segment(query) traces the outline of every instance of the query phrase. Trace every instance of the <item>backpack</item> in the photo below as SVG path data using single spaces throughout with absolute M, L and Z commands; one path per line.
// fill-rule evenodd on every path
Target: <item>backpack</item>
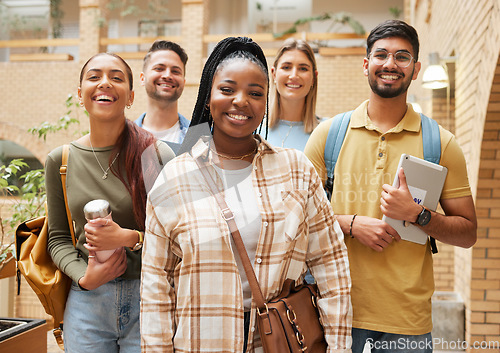
M 53 317 L 54 328 L 53 333 L 59 347 L 64 350 L 64 346 L 62 332 L 64 313 L 67 298 L 71 284 L 71 279 L 58 268 L 54 263 L 48 250 L 47 244 L 48 238 L 48 228 L 47 207 L 46 210 L 46 215 L 23 222 L 16 228 L 16 246 L 18 289 L 19 294 L 21 282 L 21 274 L 25 277 L 26 281 L 37 295 L 47 314 Z M 67 164 L 69 153 L 69 145 L 64 145 L 60 170 L 61 180 L 68 223 L 73 245 L 76 247 L 76 241 L 71 214 L 68 207 L 66 181 L 67 171 Z
M 329 200 L 331 200 L 333 190 L 334 176 L 334 171 L 353 111 L 349 111 L 335 116 L 329 130 L 325 146 L 324 157 L 325 165 L 327 172 L 327 179 L 325 183 L 325 191 Z M 439 165 L 441 153 L 441 145 L 439 127 L 438 123 L 434 120 L 420 113 L 422 131 L 423 149 L 424 160 L 435 163 Z M 434 238 L 430 237 L 430 242 L 432 253 L 437 253 L 437 247 Z

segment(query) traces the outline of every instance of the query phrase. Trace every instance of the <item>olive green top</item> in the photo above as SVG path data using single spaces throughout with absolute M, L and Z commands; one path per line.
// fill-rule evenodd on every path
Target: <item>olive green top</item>
M 105 170 L 109 165 L 110 156 L 113 146 L 98 148 L 94 148 L 95 156 L 91 148 L 72 142 L 70 146 L 66 184 L 70 211 L 74 225 L 77 242 L 76 249 L 73 247 L 67 219 L 59 170 L 62 158 L 62 146 L 55 149 L 48 155 L 45 167 L 49 228 L 48 249 L 56 265 L 76 283 L 84 276 L 86 270 L 88 258 L 88 250 L 84 248 L 85 238 L 84 226 L 86 222 L 83 210 L 86 203 L 95 199 L 104 199 L 108 201 L 111 207 L 113 220 L 122 228 L 144 230 L 144 225 L 140 226 L 136 223 L 133 213 L 131 196 L 124 185 L 110 170 L 106 179 L 102 178 L 104 173 L 96 160 L 96 156 Z M 133 252 L 126 246 L 127 260 L 127 270 L 121 277 L 125 279 L 139 279 L 141 266 L 141 251 Z M 163 164 L 175 156 L 165 143 L 158 143 Z

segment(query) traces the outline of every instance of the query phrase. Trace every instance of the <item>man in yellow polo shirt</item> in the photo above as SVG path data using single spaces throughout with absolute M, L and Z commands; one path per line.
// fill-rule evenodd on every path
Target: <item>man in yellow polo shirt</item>
M 362 67 L 371 88 L 370 98 L 353 111 L 350 122 L 335 169 L 332 205 L 346 238 L 349 255 L 352 283 L 353 327 L 353 353 L 361 353 L 366 342 L 377 352 L 432 352 L 432 338 L 431 299 L 434 289 L 432 256 L 429 243 L 422 245 L 401 239 L 396 230 L 381 220 L 384 214 L 392 218 L 411 222 L 439 241 L 467 248 L 475 244 L 477 223 L 463 154 L 453 135 L 440 126 L 441 154 L 440 164 L 449 169 L 440 202 L 445 215 L 426 209 L 414 202 L 408 189 L 403 171 L 396 170 L 402 153 L 423 158 L 423 146 L 419 116 L 406 101 L 408 88 L 412 80 L 416 79 L 421 67 L 418 61 L 419 41 L 415 29 L 402 21 L 391 20 L 374 27 L 367 40 L 367 54 Z M 320 124 L 313 132 L 304 150 L 322 178 L 326 179 L 324 152 L 327 137 L 332 119 Z M 399 189 L 391 186 L 396 172 L 401 180 Z

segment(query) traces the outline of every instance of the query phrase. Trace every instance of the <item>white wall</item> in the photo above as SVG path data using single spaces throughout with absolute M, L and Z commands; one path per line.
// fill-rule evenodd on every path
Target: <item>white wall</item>
M 235 33 L 244 33 L 248 32 L 248 23 L 247 0 L 211 0 L 209 8 L 209 33 L 212 34 Z
M 302 11 L 288 13 L 287 17 L 280 17 L 278 21 L 292 23 L 299 18 L 322 15 L 327 12 L 332 13 L 346 12 L 352 14 L 354 19 L 361 23 L 367 32 L 384 20 L 394 18 L 388 8 L 397 7 L 403 11 L 404 0 L 378 0 L 374 1 L 358 0 L 343 1 L 321 0 L 312 0 L 302 1 L 297 0 Z M 210 12 L 209 33 L 213 34 L 228 33 L 255 33 L 260 16 L 257 12 L 253 11 L 256 2 L 263 2 L 264 12 L 274 5 L 275 0 L 210 0 Z M 310 24 L 310 32 L 327 32 L 333 21 L 317 21 Z M 360 40 L 355 41 L 341 40 L 332 43 L 336 46 L 357 46 L 364 45 L 364 41 Z M 350 26 L 334 25 L 333 32 L 353 32 Z M 287 0 L 278 0 L 278 5 L 282 3 L 286 4 Z M 283 30 L 283 24 L 278 30 Z
M 368 32 L 379 23 L 385 20 L 394 18 L 393 17 L 388 8 L 397 7 L 403 11 L 404 0 L 378 0 L 374 1 L 358 0 L 343 1 L 321 0 L 313 0 L 313 14 L 318 15 L 327 12 L 331 12 L 336 13 L 341 12 L 345 12 L 353 14 L 353 17 L 362 24 L 367 32 Z M 318 31 L 326 30 L 327 23 L 316 23 L 313 28 L 315 32 Z

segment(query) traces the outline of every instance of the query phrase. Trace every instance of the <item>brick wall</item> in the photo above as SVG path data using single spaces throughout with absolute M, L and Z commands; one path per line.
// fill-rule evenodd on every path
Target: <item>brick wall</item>
M 48 152 L 52 149 L 75 138 L 72 131 L 48 135 L 46 142 L 37 139 L 27 132 L 29 128 L 40 125 L 44 121 L 55 122 L 68 111 L 64 103 L 69 93 L 76 97 L 79 73 L 83 63 L 71 62 L 12 62 L 0 64 L 0 82 L 9 82 L 0 86 L 0 96 L 10 98 L 0 101 L 0 138 L 13 141 L 27 148 L 43 163 Z M 318 89 L 317 112 L 319 116 L 328 117 L 355 107 L 368 97 L 369 89 L 366 78 L 362 72 L 362 56 L 342 56 L 338 57 L 318 57 Z M 127 60 L 134 73 L 135 100 L 131 109 L 126 111 L 127 118 L 135 119 L 146 110 L 146 95 L 144 89 L 140 84 L 139 75 L 142 69 L 142 60 Z M 179 102 L 179 111 L 190 119 L 198 91 L 199 73 L 196 81 L 187 81 L 184 92 Z M 87 119 L 78 108 L 74 108 L 73 113 L 80 111 L 81 130 L 87 130 Z M 196 70 L 194 64 L 187 67 L 188 76 L 191 70 Z M 93 54 L 89 54 L 85 60 Z
M 500 201 L 500 59 L 495 72 L 485 121 L 483 139 L 481 147 L 481 156 L 476 204 L 478 220 L 478 241 L 473 251 L 472 262 L 473 279 L 471 285 L 471 341 L 499 339 L 500 331 Z
M 333 57 L 327 56 L 321 56 L 317 58 L 318 74 L 318 82 L 317 115 L 324 117 L 331 117 L 339 113 L 353 109 L 369 97 L 370 89 L 366 78 L 363 73 L 362 67 L 364 55 L 357 55 L 355 56 L 337 56 Z
M 434 276 L 435 284 L 435 291 L 454 291 L 454 247 L 450 245 L 438 242 L 437 241 L 438 253 L 433 255 Z
M 500 331 L 500 322 L 498 313 L 500 309 L 500 224 L 499 220 L 500 198 L 500 133 L 500 78 L 498 64 L 500 49 L 500 0 L 464 1 L 430 0 L 413 1 L 408 0 L 405 4 L 405 13 L 407 20 L 418 29 L 421 43 L 421 59 L 424 70 L 428 63 L 427 58 L 430 52 L 437 51 L 442 57 L 453 55 L 457 57 L 455 65 L 455 113 L 454 130 L 458 141 L 466 156 L 471 187 L 475 199 L 478 218 L 478 242 L 472 249 L 455 248 L 454 265 L 454 289 L 460 293 L 465 300 L 466 306 L 466 338 L 468 342 L 492 340 L 498 342 Z M 430 93 L 418 88 L 416 94 L 429 97 Z
M 69 93 L 76 94 L 77 90 L 79 70 L 77 62 L 14 62 L 10 63 L 0 63 L 0 95 L 2 99 L 0 103 L 0 138 L 13 141 L 27 148 L 43 163 L 47 153 L 53 148 L 72 139 L 73 135 L 66 133 L 51 134 L 45 143 L 27 132 L 29 128 L 40 125 L 44 121 L 55 121 L 68 111 L 64 103 Z M 84 125 L 87 120 L 83 119 Z
M 420 60 L 426 68 L 428 53 L 438 51 L 441 56 L 457 55 L 458 59 L 455 65 L 456 89 L 452 105 L 456 116 L 451 127 L 466 155 L 471 186 L 476 199 L 479 222 L 478 242 L 473 250 L 455 248 L 440 244 L 440 253 L 434 257 L 435 265 L 436 290 L 457 290 L 466 301 L 467 339 L 476 338 L 486 339 L 500 335 L 500 222 L 500 171 L 499 167 L 500 151 L 500 83 L 498 63 L 500 48 L 500 19 L 499 0 L 463 1 L 431 0 L 407 1 L 405 5 L 405 15 L 419 32 L 421 43 Z M 0 138 L 12 140 L 26 147 L 42 161 L 51 149 L 75 138 L 71 131 L 48 136 L 47 142 L 40 141 L 25 132 L 30 127 L 38 125 L 44 121 L 55 121 L 67 111 L 64 102 L 69 93 L 76 94 L 81 63 L 71 62 L 38 62 L 34 63 L 0 63 L 0 97 Z M 318 57 L 319 84 L 317 110 L 318 115 L 328 117 L 355 107 L 369 96 L 369 87 L 362 71 L 362 55 L 356 56 Z M 189 119 L 196 99 L 200 75 L 206 55 L 206 46 L 200 41 L 207 28 L 207 3 L 199 0 L 183 0 L 183 45 L 188 52 L 187 81 L 184 93 L 179 102 L 179 111 Z M 139 85 L 139 75 L 142 65 L 142 60 L 128 60 L 134 72 L 136 98 L 133 107 L 126 112 L 128 118 L 135 119 L 146 109 L 145 90 Z M 446 127 L 448 122 L 443 114 L 443 99 L 419 88 L 421 76 L 411 87 L 412 93 L 432 101 L 430 114 Z M 99 14 L 95 8 L 105 0 L 80 0 L 81 11 L 80 28 L 95 26 Z M 101 36 L 102 29 L 83 37 L 79 52 L 83 61 L 102 48 L 89 40 Z M 86 125 L 86 117 L 82 116 L 82 124 Z
M 80 62 L 14 62 L 0 63 L 0 98 L 0 138 L 13 141 L 27 148 L 43 163 L 48 152 L 54 148 L 75 139 L 75 129 L 47 135 L 47 141 L 39 140 L 26 131 L 46 121 L 54 123 L 68 111 L 64 103 L 69 94 L 76 96 L 80 69 L 90 56 L 104 50 L 98 43 L 104 29 L 96 28 L 99 17 L 106 16 L 101 10 L 106 0 L 80 0 L 80 27 L 82 31 L 80 47 Z M 317 114 L 328 118 L 340 112 L 352 109 L 368 98 L 369 87 L 362 71 L 363 55 L 338 57 L 324 56 L 318 57 L 319 87 L 317 105 Z M 183 31 L 185 35 L 181 44 L 186 50 L 189 56 L 185 90 L 179 101 L 179 111 L 190 119 L 196 99 L 201 72 L 206 56 L 206 46 L 201 39 L 207 28 L 207 1 L 191 0 L 183 0 Z M 144 89 L 140 84 L 139 75 L 142 69 L 142 60 L 127 60 L 134 74 L 135 101 L 131 109 L 126 111 L 126 116 L 130 119 L 135 119 L 146 110 L 146 95 Z M 23 289 L 23 295 L 16 298 L 16 315 L 47 318 L 35 296 L 28 288 Z M 78 114 L 81 122 L 80 130 L 88 130 L 87 119 L 80 108 L 74 106 L 72 115 Z M 267 60 L 272 63 L 273 57 Z

